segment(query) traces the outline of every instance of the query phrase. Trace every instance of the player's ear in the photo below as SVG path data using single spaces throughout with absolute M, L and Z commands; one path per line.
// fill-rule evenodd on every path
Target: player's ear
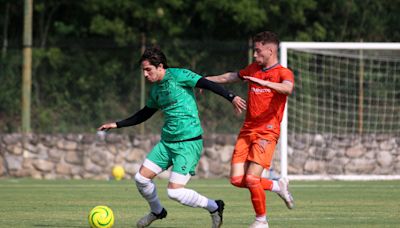
M 159 67 L 164 69 L 164 65 L 161 63 L 156 67 Z

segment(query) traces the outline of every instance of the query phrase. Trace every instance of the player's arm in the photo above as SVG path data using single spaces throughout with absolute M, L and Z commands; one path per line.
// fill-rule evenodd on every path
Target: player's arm
M 232 103 L 237 113 L 241 113 L 242 111 L 246 109 L 246 101 L 240 97 L 235 95 L 232 93 L 226 90 L 221 86 L 214 82 L 208 80 L 204 78 L 200 78 L 196 83 L 196 87 L 209 90 L 223 97 Z
M 145 107 L 126 119 L 116 122 L 104 124 L 97 129 L 101 131 L 112 129 L 115 128 L 119 128 L 131 126 L 139 124 L 145 121 L 151 117 L 151 116 L 155 114 L 157 110 L 158 109 L 150 108 L 146 106 Z
M 235 82 L 240 81 L 239 75 L 238 72 L 228 72 L 223 74 L 214 76 L 206 76 L 206 79 L 220 84 L 231 83 Z
M 242 77 L 247 80 L 251 81 L 260 85 L 263 86 L 267 87 L 276 91 L 279 93 L 287 95 L 289 95 L 292 93 L 293 89 L 293 84 L 291 81 L 285 80 L 283 82 L 279 83 L 269 81 L 247 76 Z

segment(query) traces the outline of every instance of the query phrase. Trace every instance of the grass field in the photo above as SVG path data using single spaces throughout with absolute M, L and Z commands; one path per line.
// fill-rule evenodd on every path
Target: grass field
M 107 205 L 112 208 L 115 216 L 115 227 L 135 227 L 136 220 L 148 212 L 148 207 L 137 191 L 133 181 L 126 180 L 120 181 L 56 180 L 52 181 L 19 179 L 1 179 L 0 184 L 0 227 L 14 228 L 21 227 L 88 227 L 87 216 L 91 208 L 97 205 Z M 400 227 L 400 181 L 345 182 L 341 181 L 292 181 L 290 187 L 295 198 L 296 206 L 295 210 L 287 210 L 280 198 L 273 193 L 267 193 L 267 207 L 271 228 L 286 227 L 385 227 Z M 224 216 L 224 227 L 247 227 L 253 221 L 254 217 L 247 190 L 232 187 L 225 178 L 220 180 L 193 180 L 188 186 L 209 197 L 224 200 L 226 204 Z M 203 227 L 210 227 L 210 220 L 209 215 L 204 209 L 184 207 L 169 199 L 166 194 L 166 180 L 156 180 L 160 197 L 169 214 L 167 218 L 154 223 L 152 227 Z

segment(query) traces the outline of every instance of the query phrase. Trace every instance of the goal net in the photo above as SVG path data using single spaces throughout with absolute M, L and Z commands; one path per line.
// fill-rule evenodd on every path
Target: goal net
M 280 141 L 280 153 L 276 153 L 280 158 L 274 160 L 281 164 L 273 166 L 280 167 L 281 175 L 300 175 L 319 178 L 335 178 L 385 176 L 397 177 L 400 171 L 400 43 L 346 43 L 282 42 L 280 56 L 281 64 L 291 69 L 295 75 L 295 89 L 289 98 L 284 119 L 282 123 L 282 131 Z

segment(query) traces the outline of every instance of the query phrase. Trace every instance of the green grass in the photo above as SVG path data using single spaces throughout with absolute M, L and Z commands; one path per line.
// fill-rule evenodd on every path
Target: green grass
M 106 205 L 112 208 L 115 216 L 115 227 L 135 227 L 136 220 L 148 212 L 148 206 L 138 193 L 133 181 L 126 180 L 120 181 L 58 180 L 51 181 L 45 180 L 9 179 L 1 179 L 0 184 L 0 227 L 88 227 L 87 216 L 91 208 L 97 205 Z M 400 181 L 345 182 L 341 181 L 292 181 L 290 187 L 295 198 L 296 206 L 295 210 L 287 210 L 280 198 L 273 193 L 267 192 L 267 208 L 271 228 L 286 227 L 361 227 L 400 227 Z M 220 180 L 192 180 L 188 186 L 202 194 L 211 198 L 224 200 L 226 204 L 224 216 L 224 227 L 247 227 L 253 221 L 254 217 L 248 191 L 232 187 L 225 178 Z M 167 219 L 155 222 L 153 227 L 203 227 L 210 227 L 210 221 L 209 214 L 203 209 L 185 207 L 169 199 L 166 194 L 166 180 L 156 180 L 160 199 L 169 212 Z

